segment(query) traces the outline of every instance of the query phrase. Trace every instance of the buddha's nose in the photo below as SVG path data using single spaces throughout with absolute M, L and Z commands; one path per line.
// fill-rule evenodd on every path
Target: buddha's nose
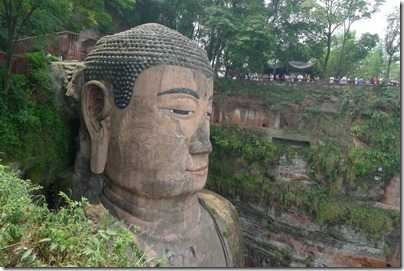
M 205 153 L 209 154 L 212 150 L 212 148 L 209 137 L 209 124 L 207 124 L 205 120 L 198 125 L 198 126 L 195 132 L 191 138 L 190 141 L 189 152 L 192 154 L 200 154 Z

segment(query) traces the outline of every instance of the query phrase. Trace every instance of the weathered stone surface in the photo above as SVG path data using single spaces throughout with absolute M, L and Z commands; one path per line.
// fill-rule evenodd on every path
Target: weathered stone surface
M 55 89 L 62 90 L 64 86 L 64 81 L 66 78 L 66 70 L 62 67 L 64 66 L 54 62 L 51 62 L 50 66 L 49 64 L 49 70 L 52 76 L 51 77 L 51 81 L 52 85 Z
M 214 101 L 211 120 L 211 123 L 219 123 L 229 125 L 243 125 L 255 128 L 266 128 L 271 127 L 279 130 L 280 123 L 279 112 L 275 110 L 272 110 L 263 102 L 258 101 L 246 98 L 239 98 L 220 95 L 216 95 Z
M 296 156 L 291 159 L 287 159 L 285 155 L 281 156 L 279 163 L 275 170 L 275 177 L 274 175 L 275 180 L 285 181 L 298 180 L 309 182 L 310 180 L 308 173 L 309 169 L 307 163 L 303 157 L 297 154 L 294 155 Z
M 401 181 L 400 176 L 395 176 L 389 183 L 385 189 L 384 192 L 382 199 L 378 202 L 376 204 L 377 207 L 380 207 L 389 210 L 395 210 L 400 211 L 401 193 Z
M 229 253 L 230 266 L 244 267 L 243 249 L 244 247 L 242 236 L 242 232 L 241 225 L 239 219 L 238 214 L 234 206 L 228 200 L 213 192 L 204 188 L 198 195 L 202 199 L 203 199 L 211 210 L 220 229 L 220 231 L 223 236 L 226 243 L 226 247 L 229 248 L 228 255 Z
M 300 124 L 299 109 L 296 105 L 290 104 L 283 104 L 282 106 L 272 107 L 263 102 L 248 98 L 235 97 L 223 95 L 215 95 L 212 117 L 211 122 L 231 125 L 242 125 L 253 128 L 260 129 L 265 129 L 269 128 L 277 130 L 281 130 L 287 128 L 298 128 Z M 320 106 L 319 111 L 327 113 L 338 113 L 341 109 L 342 103 L 337 97 L 331 96 L 329 101 L 323 102 Z
M 348 227 L 319 227 L 306 216 L 298 213 L 283 213 L 275 208 L 268 208 L 262 205 L 250 207 L 247 203 L 243 204 L 234 199 L 234 202 L 238 209 L 245 242 L 246 267 L 303 267 L 307 266 L 318 267 L 399 267 L 401 255 L 400 250 L 400 233 L 386 235 L 382 233 L 378 236 L 372 236 L 361 231 L 356 231 Z M 212 122 L 228 124 L 241 124 L 252 128 L 267 129 L 273 137 L 283 138 L 282 129 L 288 127 L 299 127 L 298 110 L 290 106 L 286 109 L 277 109 L 277 122 L 268 122 L 268 127 L 262 126 L 260 121 L 270 114 L 270 110 L 261 103 L 250 99 L 221 96 L 217 99 L 215 95 L 214 106 L 214 112 L 220 115 L 212 118 Z M 303 157 L 289 159 L 283 157 L 276 168 L 271 171 L 274 178 L 284 181 L 299 180 L 309 183 L 308 167 Z M 399 177 L 392 180 L 385 190 L 383 198 L 377 206 L 388 209 L 397 209 L 400 203 L 399 191 L 400 187 Z M 356 198 L 366 200 L 383 195 L 383 190 L 377 186 L 365 191 L 359 190 L 346 192 Z M 333 113 L 340 111 L 340 102 L 338 98 L 332 96 L 329 102 L 324 103 L 320 111 Z M 249 112 L 262 112 L 261 116 L 255 113 Z M 228 118 L 223 120 L 223 114 Z
M 398 238 L 393 242 L 387 240 L 395 237 L 383 236 L 383 232 L 378 235 L 371 236 L 362 231 L 354 230 L 348 226 L 338 227 L 321 227 L 314 223 L 306 216 L 296 213 L 281 213 L 277 215 L 265 207 L 245 204 L 237 207 L 242 225 L 247 255 L 246 265 L 252 267 L 303 267 L 307 266 L 316 267 L 400 267 L 400 243 Z M 386 246 L 390 247 L 390 252 L 386 253 Z
M 139 233 L 136 225 L 128 228 L 132 230 L 136 228 L 132 234 L 132 238 L 141 250 L 144 251 L 149 259 L 153 258 L 157 260 L 161 258 L 165 255 L 168 258 L 164 265 L 166 267 L 217 267 L 218 262 L 223 261 L 223 254 L 228 256 L 229 266 L 240 267 L 244 267 L 243 248 L 243 241 L 241 238 L 241 229 L 236 209 L 229 201 L 217 194 L 204 188 L 197 196 L 204 202 L 199 205 L 200 213 L 200 220 L 205 222 L 199 224 L 194 228 L 190 229 L 190 234 L 182 236 L 171 236 L 164 239 L 154 238 L 141 232 Z M 99 203 L 95 203 L 86 208 L 86 216 L 93 221 L 95 226 L 100 225 L 104 215 L 110 215 L 105 207 Z M 208 210 L 203 207 L 205 203 L 208 208 Z M 111 216 L 112 221 L 116 219 Z M 199 234 L 201 230 L 204 234 Z M 211 230 L 216 227 L 217 224 L 216 230 Z M 225 265 L 224 261 L 221 265 Z
M 326 102 L 322 104 L 319 110 L 322 112 L 331 113 L 335 113 L 339 112 L 341 108 L 341 104 L 339 103 L 334 103 Z

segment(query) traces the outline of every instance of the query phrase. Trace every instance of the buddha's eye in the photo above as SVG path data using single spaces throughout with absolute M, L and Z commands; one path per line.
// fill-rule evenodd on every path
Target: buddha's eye
M 176 114 L 182 115 L 186 115 L 185 116 L 194 114 L 194 111 L 182 110 L 177 109 L 173 109 L 170 111 Z

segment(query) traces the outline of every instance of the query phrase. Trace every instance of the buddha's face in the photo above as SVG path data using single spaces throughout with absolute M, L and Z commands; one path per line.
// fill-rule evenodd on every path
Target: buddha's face
M 208 170 L 208 156 L 211 151 L 211 145 L 209 139 L 209 124 L 212 107 L 213 78 L 208 78 L 201 72 L 187 68 L 176 66 L 162 65 L 149 68 L 141 73 L 134 84 L 133 96 L 129 105 L 124 109 L 112 108 L 111 113 L 111 122 L 110 137 L 106 167 L 106 173 L 111 181 L 130 193 L 152 198 L 169 197 L 189 194 L 201 190 L 205 184 Z

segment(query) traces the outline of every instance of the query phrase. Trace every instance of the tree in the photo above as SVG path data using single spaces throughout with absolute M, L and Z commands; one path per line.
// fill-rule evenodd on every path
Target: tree
M 164 25 L 168 27 L 176 30 L 186 36 L 192 38 L 194 31 L 194 23 L 197 19 L 197 17 L 201 12 L 201 1 L 185 0 L 164 0 L 164 6 L 161 7 L 161 12 L 159 18 L 159 22 Z
M 265 8 L 262 1 L 258 0 L 250 1 L 240 1 L 237 7 L 234 9 L 235 19 L 234 23 L 236 27 L 233 36 L 229 38 L 223 52 L 223 64 L 225 68 L 226 76 L 231 71 L 244 73 L 257 72 L 262 72 L 267 64 L 268 60 L 273 59 L 276 45 L 273 33 L 273 28 L 271 24 L 267 23 L 266 19 Z
M 271 25 L 276 38 L 277 45 L 273 49 L 277 61 L 286 66 L 291 61 L 299 61 L 306 62 L 314 57 L 318 57 L 319 53 L 322 52 L 322 45 L 319 44 L 316 37 L 307 35 L 304 34 L 309 32 L 316 33 L 316 25 L 314 20 L 308 18 L 309 12 L 313 4 L 311 1 L 303 0 L 276 0 L 268 3 L 267 10 L 268 19 L 267 20 Z
M 373 49 L 378 45 L 379 41 L 378 34 L 365 33 L 358 39 L 355 38 L 355 32 L 350 32 L 349 38 L 345 40 L 345 34 L 337 35 L 333 37 L 332 49 L 330 55 L 328 67 L 334 76 L 341 76 L 349 75 L 353 76 L 358 75 L 367 76 L 380 75 L 380 72 L 383 67 L 381 63 L 382 59 L 381 51 Z M 343 47 L 345 50 L 342 52 Z M 369 64 L 373 64 L 370 67 Z
M 202 3 L 205 1 L 181 0 L 136 0 L 136 8 L 140 15 L 139 23 L 141 24 L 145 23 L 156 22 L 175 30 L 192 39 L 194 32 L 194 24 L 197 20 L 203 13 Z
M 6 46 L 6 57 L 4 81 L 4 91 L 7 93 L 10 87 L 10 81 L 12 60 L 16 47 L 17 41 L 22 35 L 40 31 L 49 32 L 57 30 L 63 25 L 65 24 L 73 5 L 67 0 L 61 0 L 57 1 L 49 0 L 1 0 L 2 2 L 0 8 L 0 18 L 2 19 L 1 26 L 2 30 L 6 32 L 6 37 L 7 41 Z
M 308 29 L 305 35 L 313 40 L 317 40 L 322 44 L 325 49 L 324 56 L 320 59 L 324 76 L 331 71 L 328 71 L 328 63 L 330 56 L 332 44 L 332 39 L 339 29 L 343 28 L 344 40 L 341 53 L 345 52 L 344 44 L 348 38 L 351 25 L 356 21 L 370 17 L 385 0 L 375 0 L 371 1 L 359 0 L 309 0 L 306 1 L 307 11 L 306 16 L 302 20 L 310 22 L 313 27 Z
M 351 0 L 346 2 L 347 9 L 346 11 L 346 15 L 345 19 L 343 23 L 343 40 L 340 57 L 339 59 L 339 63 L 338 67 L 342 67 L 342 63 L 344 60 L 344 56 L 346 52 L 345 47 L 347 40 L 351 37 L 350 30 L 353 23 L 360 20 L 364 18 L 370 18 L 371 14 L 377 11 L 378 7 L 384 2 L 384 0 L 380 1 L 376 0 L 373 4 L 363 0 Z M 337 73 L 341 71 L 337 70 Z
M 400 54 L 399 54 L 401 42 L 400 41 L 401 37 L 400 36 L 400 9 L 395 9 L 388 15 L 387 20 L 388 24 L 387 25 L 387 30 L 385 38 L 385 49 L 388 56 L 387 63 L 387 67 L 385 77 L 389 79 L 390 75 L 391 67 L 392 63 L 400 60 Z
M 116 21 L 122 22 L 123 20 L 127 24 L 131 25 L 131 21 L 139 19 L 135 11 L 136 0 L 113 0 L 115 1 L 107 0 L 69 0 L 73 2 L 73 11 L 69 27 L 75 29 L 75 31 L 81 31 L 83 27 L 95 30 L 102 34 L 113 34 L 115 26 L 112 21 L 114 16 Z
M 234 11 L 239 1 L 221 0 L 223 1 L 218 1 L 212 5 L 206 5 L 204 11 L 203 15 L 197 23 L 197 27 L 199 28 L 195 37 L 196 41 L 202 45 L 207 52 L 208 57 L 212 64 L 212 66 L 216 75 L 218 74 L 219 69 L 223 63 L 221 62 L 224 50 L 228 42 L 236 33 L 238 27 L 236 15 L 235 15 Z
M 263 64 L 267 62 L 273 54 L 275 45 L 273 36 L 273 28 L 267 21 L 267 10 L 262 0 L 223 0 L 219 1 L 202 1 L 203 12 L 199 15 L 196 24 L 195 38 L 206 50 L 216 75 L 221 68 L 227 77 L 229 72 L 246 73 L 253 71 L 259 71 L 263 70 Z
M 360 62 L 358 67 L 356 71 L 357 71 L 356 75 L 360 75 L 364 77 L 371 77 L 375 75 L 379 77 L 383 76 L 384 73 L 385 75 L 385 68 L 383 54 L 383 48 L 382 43 L 380 43 L 374 48 L 368 52 L 366 58 Z
M 136 7 L 137 1 L 135 0 L 105 0 L 105 8 L 111 16 L 112 20 L 113 32 L 120 32 L 131 28 L 139 24 L 140 15 Z

